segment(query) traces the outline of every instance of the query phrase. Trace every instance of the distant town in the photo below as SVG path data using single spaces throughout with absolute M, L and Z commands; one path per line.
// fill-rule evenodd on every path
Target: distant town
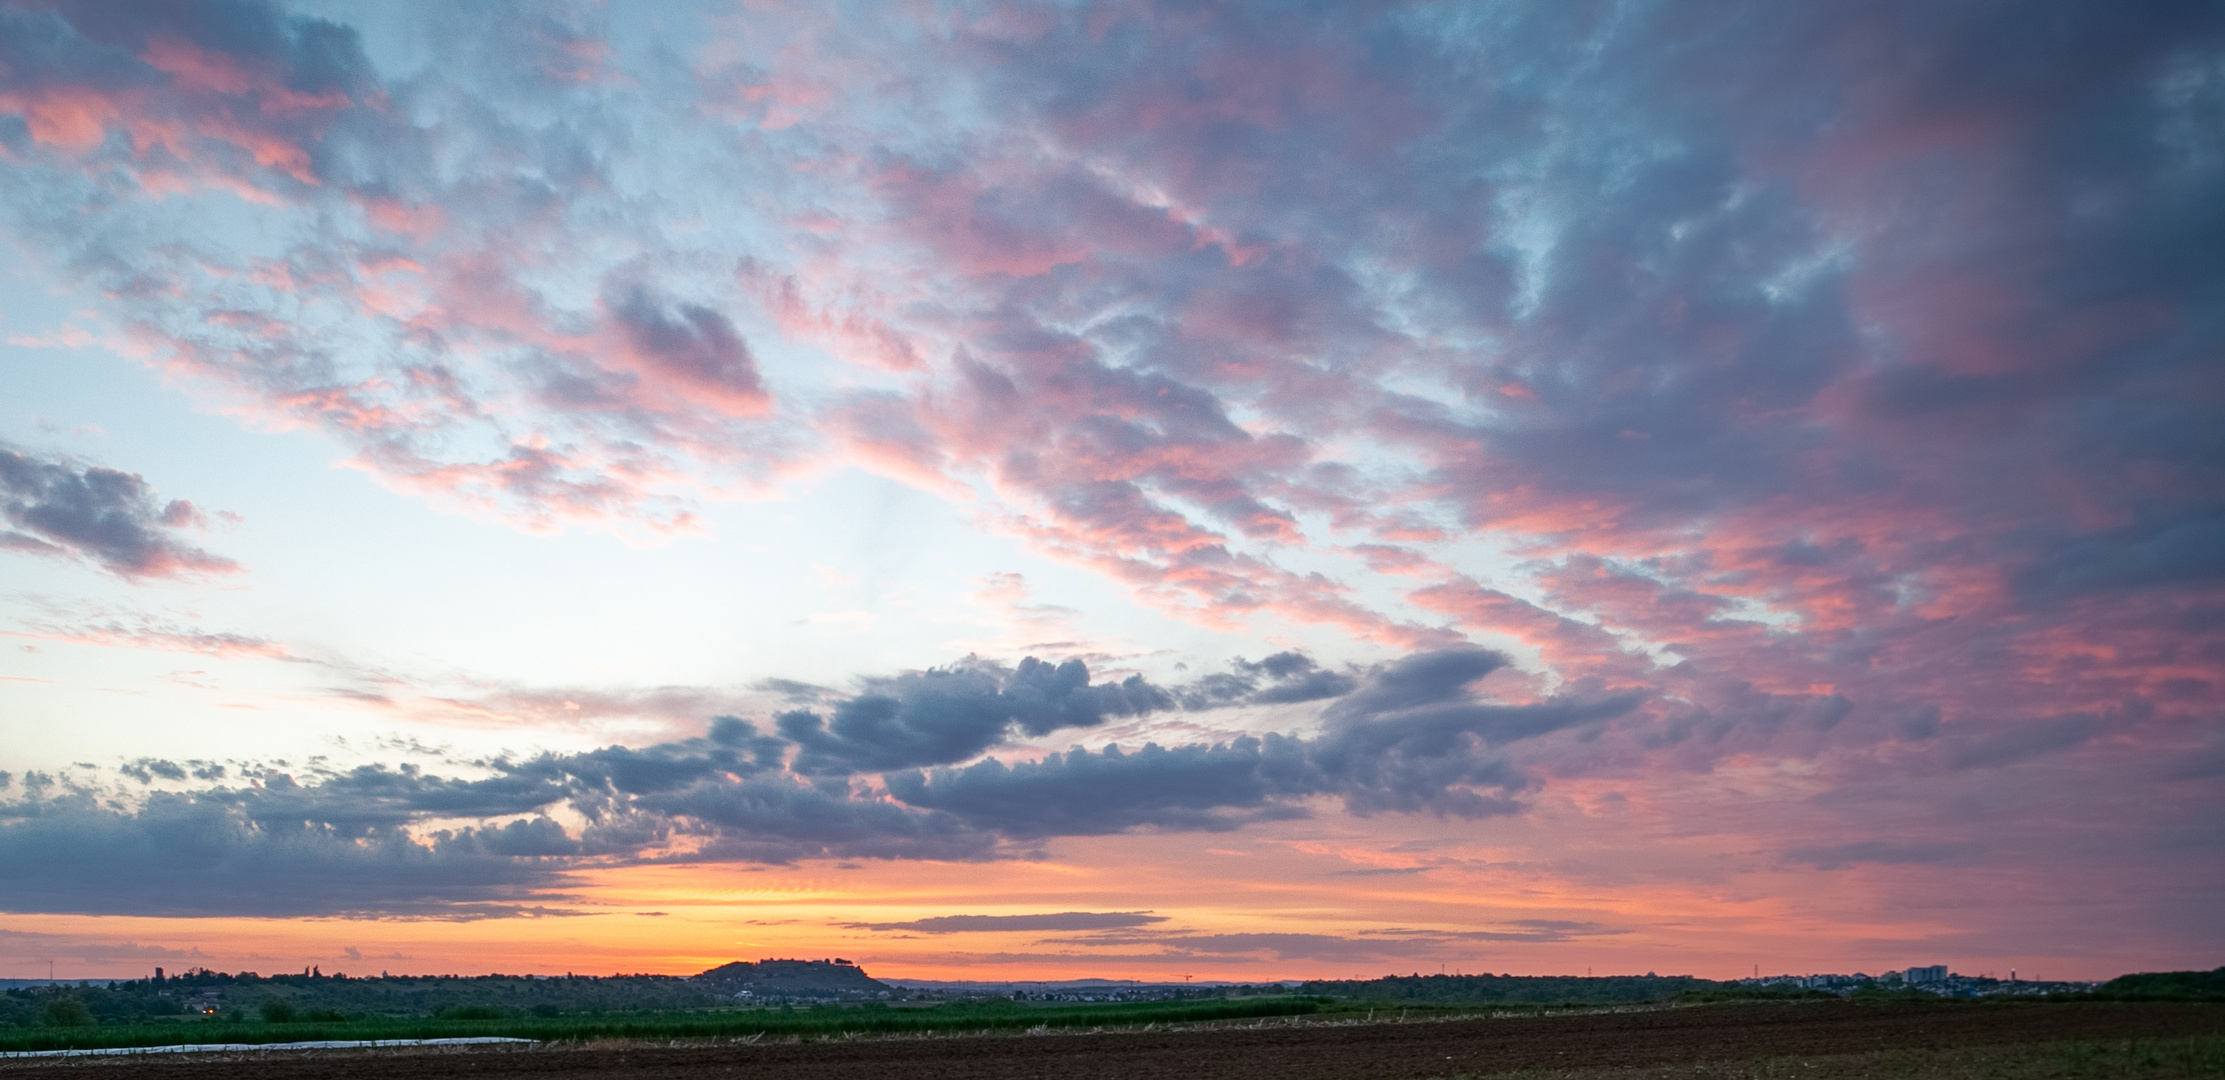
M 2046 981 L 2018 979 L 2013 968 L 2007 980 L 1986 976 L 1972 976 L 1949 972 L 1947 965 L 1929 965 L 1885 972 L 1874 976 L 1859 972 L 1851 974 L 1772 975 L 1735 980 L 1737 986 L 1821 991 L 1846 996 L 1866 988 L 1887 990 L 1912 989 L 1944 997 L 1969 998 L 2008 995 L 2042 995 L 2091 992 L 2104 984 L 2098 981 Z

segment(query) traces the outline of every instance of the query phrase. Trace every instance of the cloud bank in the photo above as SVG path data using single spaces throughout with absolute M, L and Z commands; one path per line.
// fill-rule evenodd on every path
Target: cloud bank
M 944 669 L 862 680 L 862 691 L 834 704 L 835 717 L 869 715 L 914 731 L 963 731 L 957 740 L 912 739 L 879 770 L 856 758 L 830 769 L 826 729 L 780 720 L 781 735 L 734 716 L 715 719 L 703 736 L 642 747 L 455 763 L 469 778 L 381 764 L 307 774 L 249 767 L 234 778 L 223 766 L 140 758 L 118 770 L 142 789 L 134 796 L 38 772 L 25 777 L 14 798 L 0 799 L 0 856 L 20 870 L 0 886 L 0 911 L 135 914 L 462 918 L 560 911 L 571 874 L 586 867 L 680 861 L 790 862 L 822 858 L 968 860 L 1027 857 L 1049 839 L 1133 831 L 1229 830 L 1253 821 L 1307 816 L 1324 800 L 1358 813 L 1393 811 L 1472 817 L 1514 813 L 1539 780 L 1502 756 L 1507 745 L 1629 713 L 1630 697 L 1517 705 L 1479 704 L 1474 683 L 1505 663 L 1496 653 L 1460 650 L 1421 655 L 1355 675 L 1320 735 L 1075 751 L 1007 765 L 982 751 L 1114 713 L 1176 708 L 1177 695 L 1139 678 L 1094 684 L 1081 663 L 999 665 L 975 659 Z M 1153 916 L 1061 914 L 1036 930 L 1144 926 Z M 905 924 L 924 933 L 987 928 L 963 921 Z

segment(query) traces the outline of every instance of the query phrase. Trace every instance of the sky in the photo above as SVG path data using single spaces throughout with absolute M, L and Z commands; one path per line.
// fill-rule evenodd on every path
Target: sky
M 132 977 L 169 970 L 691 973 L 735 958 L 843 956 L 892 978 L 1270 979 L 1444 972 L 1745 974 L 1953 969 L 2063 979 L 2225 964 L 2225 109 L 2225 7 L 2197 2 L 790 3 L 0 2 L 0 977 Z

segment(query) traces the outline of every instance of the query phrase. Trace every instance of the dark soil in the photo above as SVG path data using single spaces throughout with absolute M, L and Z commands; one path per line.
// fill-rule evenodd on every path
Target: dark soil
M 1819 1003 L 1710 1005 L 1649 1011 L 1406 1023 L 1316 1024 L 1154 1031 L 663 1047 L 542 1047 L 522 1049 L 330 1051 L 0 1061 L 5 1080 L 73 1080 L 84 1071 L 173 1080 L 374 1080 L 581 1078 L 628 1080 L 735 1077 L 750 1080 L 1095 1080 L 1400 1080 L 1516 1070 L 1652 1066 L 1793 1056 L 2225 1033 L 2225 1005 L 2139 1003 L 1878 1005 Z

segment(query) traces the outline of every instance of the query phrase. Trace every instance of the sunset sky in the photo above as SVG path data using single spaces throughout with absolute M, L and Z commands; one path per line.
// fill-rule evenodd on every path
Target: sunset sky
M 2225 8 L 2202 2 L 866 3 L 0 2 L 0 977 L 120 977 L 174 970 L 688 973 L 736 958 L 847 956 L 882 977 L 1262 979 L 1424 972 L 1875 972 L 1917 964 L 2042 979 L 2225 965 Z

